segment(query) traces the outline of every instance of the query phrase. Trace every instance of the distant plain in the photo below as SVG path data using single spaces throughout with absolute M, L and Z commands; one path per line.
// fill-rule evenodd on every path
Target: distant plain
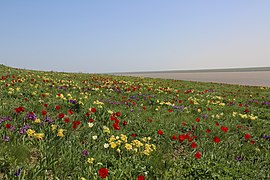
M 191 70 L 183 70 L 161 71 L 138 72 L 134 72 L 112 73 L 115 75 L 127 76 L 144 77 L 156 78 L 169 79 L 184 80 L 188 81 L 211 82 L 217 83 L 234 84 L 253 86 L 265 86 L 270 87 L 270 67 L 256 67 L 254 68 L 242 68 L 220 69 L 213 69 Z

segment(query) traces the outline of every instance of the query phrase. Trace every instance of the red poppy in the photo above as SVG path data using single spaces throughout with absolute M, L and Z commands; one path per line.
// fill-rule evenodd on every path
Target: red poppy
M 197 159 L 201 158 L 201 153 L 200 152 L 196 152 L 194 157 Z
M 172 140 L 176 140 L 177 139 L 176 135 L 173 135 L 172 138 Z
M 137 175 L 137 180 L 145 180 L 145 177 L 143 175 L 139 175 L 138 177 Z
M 71 115 L 75 113 L 71 110 L 68 110 L 68 113 Z
M 7 124 L 6 123 L 5 128 L 10 129 L 11 128 L 11 124 Z
M 138 135 L 134 133 L 132 135 L 133 139 L 134 138 Z
M 162 130 L 158 130 L 157 132 L 159 135 L 163 135 L 164 134 Z
M 70 119 L 69 118 L 65 118 L 64 121 L 65 123 L 69 123 L 70 121 Z
M 94 113 L 96 112 L 96 108 L 90 108 L 90 110 L 93 114 Z
M 219 126 L 219 124 L 220 123 L 216 122 L 216 126 Z
M 119 116 L 122 114 L 120 112 L 116 112 L 116 116 L 120 117 Z
M 48 104 L 44 104 L 43 106 L 47 108 L 48 106 Z
M 200 118 L 196 118 L 196 122 L 200 122 Z
M 93 119 L 89 119 L 89 122 L 92 123 L 95 121 Z
M 114 130 L 120 130 L 120 128 L 118 124 L 119 123 L 115 123 L 113 124 Z
M 245 134 L 244 137 L 246 140 L 250 139 L 251 137 L 251 135 L 249 134 Z
M 220 142 L 220 138 L 216 137 L 213 138 L 215 139 L 213 139 L 215 143 L 219 143 Z
M 182 122 L 182 126 L 186 126 L 187 125 L 186 122 Z
M 242 107 L 242 104 L 240 102 L 239 106 Z
M 250 144 L 254 145 L 252 144 L 255 144 L 256 141 L 255 140 L 251 140 L 250 143 Z
M 212 130 L 208 129 L 207 128 L 206 133 L 210 133 L 211 131 Z
M 127 121 L 123 121 L 123 125 L 126 126 L 128 124 Z
M 243 112 L 248 113 L 250 111 L 247 109 Z
M 88 118 L 90 115 L 90 113 L 88 112 L 85 114 Z
M 44 117 L 47 113 L 45 110 L 42 110 L 42 114 Z
M 208 108 L 206 109 L 209 111 L 212 109 Z
M 191 146 L 194 150 L 197 146 L 198 145 L 194 142 L 193 143 L 192 141 Z
M 56 106 L 55 107 L 56 110 L 60 110 L 62 108 L 58 105 Z
M 180 143 L 181 142 L 185 140 L 185 135 L 179 135 L 178 140 L 179 138 Z
M 98 171 L 99 176 L 102 178 L 106 178 L 108 175 L 108 169 L 104 168 L 100 168 Z
M 170 113 L 173 111 L 170 109 L 167 111 Z
M 228 127 L 222 126 L 220 129 L 224 132 L 228 132 Z
M 59 113 L 61 114 L 58 114 L 58 116 L 61 120 L 65 115 L 63 113 Z

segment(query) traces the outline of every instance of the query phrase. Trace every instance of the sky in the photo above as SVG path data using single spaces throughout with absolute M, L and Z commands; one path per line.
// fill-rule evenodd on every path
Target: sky
M 100 73 L 170 70 L 209 69 L 240 67 L 259 67 L 270 66 L 270 20 L 270 0 L 226 0 L 222 1 L 210 0 L 194 0 L 190 1 L 178 0 L 138 0 L 134 1 L 120 0 L 48 0 L 44 1 L 28 0 L 9 0 L 0 2 L 0 64 L 21 68 L 40 70 L 74 72 Z

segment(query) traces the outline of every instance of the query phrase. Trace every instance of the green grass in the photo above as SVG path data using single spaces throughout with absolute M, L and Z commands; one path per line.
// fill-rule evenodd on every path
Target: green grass
M 106 168 L 109 172 L 103 176 L 109 179 L 136 179 L 140 176 L 151 179 L 270 179 L 270 89 L 266 87 L 258 87 L 158 79 L 115 76 L 109 75 L 83 74 L 46 72 L 16 69 L 0 65 L 0 76 L 0 133 L 0 179 L 101 179 L 100 168 Z M 215 137 L 220 139 L 219 143 L 213 142 Z M 200 157 L 194 158 L 200 153 Z

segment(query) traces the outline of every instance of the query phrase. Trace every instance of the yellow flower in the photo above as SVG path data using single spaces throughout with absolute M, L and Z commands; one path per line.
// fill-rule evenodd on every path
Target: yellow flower
M 126 142 L 125 147 L 127 150 L 132 150 L 132 145 L 127 143 Z
M 44 133 L 35 133 L 34 135 L 38 140 L 42 140 L 44 137 L 45 136 Z
M 123 134 L 119 135 L 121 136 L 121 140 L 125 142 L 127 142 L 127 136 Z
M 111 142 L 110 145 L 112 149 L 113 147 L 113 149 L 117 147 L 117 144 L 115 142 Z
M 35 134 L 35 130 L 30 129 L 29 128 L 26 132 L 28 136 L 33 136 Z
M 61 129 L 58 129 L 57 137 L 58 136 L 59 137 L 63 137 L 64 136 L 63 131 L 65 130 Z
M 52 129 L 53 132 L 57 127 L 57 125 L 51 125 Z
M 94 160 L 94 158 L 88 158 L 87 161 L 89 164 L 93 164 Z
M 34 122 L 38 124 L 42 121 L 38 118 L 37 119 L 36 118 Z

